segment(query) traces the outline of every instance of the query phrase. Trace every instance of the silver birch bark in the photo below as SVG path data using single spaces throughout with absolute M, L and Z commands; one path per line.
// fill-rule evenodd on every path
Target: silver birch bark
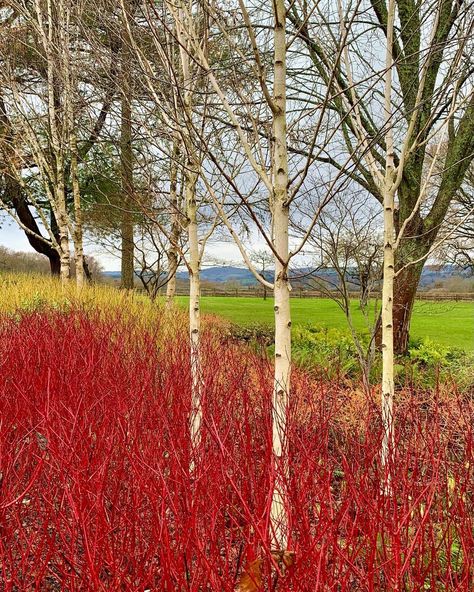
M 60 276 L 62 283 L 66 283 L 70 276 L 70 255 L 68 217 L 65 186 L 64 171 L 65 167 L 64 156 L 60 138 L 60 130 L 58 129 L 59 117 L 57 110 L 57 104 L 59 103 L 58 92 L 57 68 L 58 64 L 55 55 L 54 48 L 62 45 L 62 40 L 61 21 L 64 14 L 64 5 L 62 1 L 58 2 L 55 13 L 52 1 L 48 0 L 47 5 L 47 13 L 48 31 L 44 30 L 41 4 L 37 0 L 35 4 L 40 31 L 47 61 L 47 85 L 48 107 L 48 118 L 51 140 L 51 146 L 54 156 L 54 199 L 57 212 L 57 221 L 59 233 L 60 259 Z
M 77 288 L 81 288 L 84 283 L 84 264 L 83 231 L 80 187 L 79 182 L 78 155 L 78 146 L 76 128 L 76 120 L 74 106 L 75 93 L 77 88 L 74 73 L 71 65 L 69 28 L 71 5 L 68 4 L 63 17 L 61 53 L 60 58 L 64 91 L 64 100 L 66 116 L 65 128 L 67 131 L 65 140 L 69 140 L 70 172 L 73 197 L 74 221 L 72 236 L 74 247 L 74 257 Z
M 394 448 L 393 425 L 394 375 L 394 347 L 393 324 L 393 298 L 394 276 L 394 251 L 393 247 L 394 235 L 394 199 L 393 192 L 387 189 L 384 196 L 384 248 L 383 271 L 382 301 L 382 416 L 383 434 L 381 456 L 381 462 L 384 474 L 385 489 L 389 489 L 390 479 L 390 458 Z
M 73 129 L 71 136 L 71 174 L 73 194 L 74 210 L 74 233 L 73 237 L 74 247 L 76 282 L 78 288 L 82 287 L 84 283 L 84 260 L 83 237 L 83 227 L 80 188 L 79 184 L 78 171 L 77 142 L 76 134 Z
M 395 228 L 394 223 L 394 198 L 396 190 L 394 145 L 391 102 L 392 97 L 393 39 L 393 33 L 395 13 L 395 0 L 390 0 L 388 8 L 388 15 L 384 109 L 387 129 L 385 136 L 386 148 L 386 167 L 383 186 L 384 231 L 383 283 L 382 288 L 382 378 L 382 418 L 383 434 L 381 456 L 381 463 L 384 473 L 383 478 L 385 491 L 390 492 L 390 458 L 393 451 L 394 442 L 393 429 L 394 373 L 393 307 L 393 295 L 395 268 L 394 257 Z
M 69 280 L 70 276 L 70 251 L 69 238 L 68 219 L 65 196 L 65 189 L 64 180 L 61 175 L 57 178 L 56 197 L 58 214 L 57 219 L 59 234 L 60 256 L 60 277 L 63 284 Z
M 171 226 L 170 245 L 167 252 L 168 266 L 168 279 L 166 291 L 166 303 L 167 307 L 172 307 L 176 291 L 176 275 L 178 264 L 178 243 L 181 232 L 178 198 L 177 181 L 178 165 L 177 161 L 179 154 L 179 150 L 177 140 L 174 143 L 170 166 L 170 201 L 172 222 Z
M 289 245 L 288 238 L 289 215 L 288 198 L 288 162 L 286 124 L 286 38 L 285 29 L 286 13 L 284 0 L 275 0 L 274 5 L 274 80 L 273 115 L 274 146 L 273 159 L 273 180 L 274 186 L 272 199 L 273 227 L 273 238 L 275 249 L 274 314 L 275 320 L 275 352 L 273 406 L 273 448 L 276 476 L 272 498 L 271 513 L 272 543 L 283 550 L 287 547 L 288 527 L 288 519 L 284 491 L 286 471 L 286 432 L 288 399 L 290 388 L 291 358 L 291 335 L 290 286 L 288 276 Z
M 189 249 L 189 286 L 190 290 L 189 309 L 189 324 L 191 367 L 191 407 L 190 426 L 191 442 L 196 447 L 200 441 L 200 433 L 202 420 L 201 387 L 200 333 L 201 329 L 200 312 L 200 259 L 198 235 L 196 192 L 197 175 L 190 171 L 186 176 L 186 210 L 188 222 L 187 226 Z
M 202 419 L 201 386 L 200 334 L 201 330 L 200 313 L 200 252 L 198 230 L 196 189 L 199 172 L 198 161 L 195 148 L 189 134 L 192 129 L 193 109 L 193 96 L 190 57 L 190 43 L 189 32 L 194 30 L 193 23 L 188 21 L 192 19 L 192 13 L 184 10 L 184 6 L 180 2 L 176 30 L 180 47 L 180 56 L 184 93 L 184 108 L 186 123 L 183 127 L 183 141 L 186 152 L 185 179 L 185 201 L 189 250 L 189 259 L 188 263 L 190 296 L 189 307 L 190 362 L 191 370 L 191 399 L 190 430 L 191 442 L 194 449 L 199 445 Z M 190 469 L 194 468 L 194 459 L 192 459 Z

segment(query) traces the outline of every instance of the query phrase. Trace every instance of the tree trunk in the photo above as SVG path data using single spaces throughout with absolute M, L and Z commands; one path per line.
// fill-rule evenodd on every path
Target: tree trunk
M 393 38 L 395 15 L 395 0 L 390 0 L 388 4 L 387 31 L 387 42 L 384 102 L 386 129 L 385 139 L 386 147 L 385 173 L 382 190 L 383 198 L 383 238 L 384 242 L 383 253 L 383 270 L 381 323 L 382 337 L 382 396 L 381 409 L 383 433 L 381 450 L 382 488 L 388 495 L 391 491 L 391 471 L 394 446 L 393 419 L 393 407 L 395 391 L 394 380 L 393 302 L 395 267 L 395 196 L 397 189 L 395 182 L 397 176 L 395 169 L 394 137 L 391 118 L 392 114 L 391 104 L 392 96 Z
M 121 80 L 122 84 L 121 93 L 121 136 L 120 141 L 121 163 L 121 183 L 122 199 L 121 222 L 121 287 L 127 289 L 132 289 L 134 285 L 134 234 L 133 211 L 133 196 L 134 192 L 133 177 L 132 123 L 130 58 L 128 41 L 126 37 L 122 45 L 121 64 Z M 126 35 L 126 27 L 124 23 L 124 38 Z
M 394 239 L 394 194 L 386 189 L 384 197 L 384 246 L 381 325 L 382 333 L 382 415 L 383 435 L 381 457 L 381 462 L 384 473 L 384 489 L 390 490 L 390 461 L 393 450 L 393 412 L 394 388 L 394 346 L 393 313 L 394 277 L 395 268 L 393 243 Z
M 55 277 L 59 277 L 60 275 L 60 259 L 59 255 L 57 251 L 52 251 L 48 256 L 49 260 L 51 275 Z
M 273 208 L 273 239 L 276 253 L 275 260 L 274 305 L 275 329 L 275 355 L 273 405 L 273 451 L 276 477 L 273 490 L 271 510 L 271 533 L 273 545 L 281 549 L 287 549 L 289 530 L 289 522 L 285 491 L 285 482 L 288 468 L 286 454 L 287 411 L 290 388 L 291 350 L 290 284 L 288 278 L 288 268 L 289 246 L 288 238 L 289 212 L 287 201 L 288 197 L 288 162 L 286 128 L 286 35 L 285 31 L 286 13 L 284 0 L 274 0 L 274 105 L 273 128 L 274 132 L 273 173 L 274 182 Z
M 70 162 L 69 171 L 72 188 L 73 200 L 74 222 L 72 232 L 72 236 L 74 247 L 74 256 L 76 283 L 78 288 L 82 288 L 85 279 L 84 270 L 83 229 L 80 187 L 79 180 L 79 160 L 76 127 L 75 103 L 77 99 L 77 86 L 75 77 L 71 67 L 69 29 L 67 25 L 70 15 L 69 6 L 61 16 L 65 26 L 60 37 L 62 43 L 60 51 L 62 55 L 60 61 L 63 95 L 64 112 L 66 116 L 66 121 L 63 126 L 63 136 L 67 133 L 69 144 L 69 154 Z
M 121 230 L 121 287 L 127 289 L 132 289 L 134 286 L 134 233 L 133 220 L 130 212 L 124 210 L 122 213 Z M 127 203 L 123 203 L 123 207 L 127 208 Z
M 49 240 L 43 240 L 42 234 L 34 217 L 30 210 L 28 205 L 23 197 L 21 187 L 17 180 L 8 175 L 5 184 L 5 194 L 7 201 L 11 202 L 17 216 L 22 225 L 26 227 L 25 234 L 30 246 L 37 252 L 46 256 L 49 260 L 51 275 L 60 277 L 60 256 L 58 251 Z
M 71 176 L 73 192 L 74 212 L 74 255 L 76 279 L 76 284 L 79 289 L 83 286 L 85 279 L 84 267 L 83 230 L 82 213 L 78 169 L 77 142 L 75 131 L 71 131 Z M 73 120 L 72 125 L 75 125 Z
M 423 268 L 423 263 L 409 266 L 405 269 L 395 278 L 394 289 L 393 323 L 394 341 L 394 351 L 395 355 L 403 355 L 407 353 L 409 340 L 411 317 L 416 296 L 417 289 Z
M 58 213 L 57 218 L 59 236 L 60 258 L 60 277 L 63 284 L 67 283 L 69 281 L 71 273 L 70 266 L 70 252 L 69 235 L 68 216 L 64 181 L 63 176 L 63 171 L 58 171 L 57 177 L 56 200 Z
M 291 330 L 290 287 L 288 277 L 288 268 L 275 258 L 274 311 L 275 329 L 274 385 L 272 410 L 273 452 L 275 458 L 276 480 L 273 492 L 271 511 L 271 520 L 273 535 L 273 543 L 277 548 L 286 549 L 288 537 L 288 523 L 287 508 L 285 502 L 284 483 L 287 472 L 286 443 L 288 398 L 290 390 L 291 360 Z M 288 209 L 283 207 L 275 205 L 274 223 L 275 233 L 275 247 L 280 257 L 288 257 Z
M 55 193 L 55 197 L 57 212 L 57 220 L 59 239 L 60 269 L 60 277 L 63 284 L 69 281 L 71 273 L 70 265 L 71 257 L 70 259 L 69 226 L 69 219 L 67 207 L 65 182 L 64 181 L 64 168 L 62 165 L 63 160 L 61 155 L 61 159 L 57 158 L 57 171 Z
M 168 307 L 173 305 L 176 289 L 176 275 L 178 264 L 178 245 L 181 232 L 177 186 L 177 160 L 179 156 L 179 151 L 178 144 L 175 140 L 170 166 L 170 199 L 172 223 L 170 239 L 170 246 L 167 252 L 168 266 L 168 278 L 166 294 L 166 303 Z
M 190 297 L 189 304 L 191 378 L 191 404 L 190 431 L 192 445 L 196 448 L 200 441 L 200 433 L 202 420 L 201 381 L 200 340 L 200 261 L 197 216 L 196 192 L 197 175 L 190 170 L 186 176 L 186 207 L 188 222 L 189 264 Z
M 60 277 L 63 284 L 67 283 L 70 277 L 70 254 L 69 239 L 69 235 L 67 227 L 67 221 L 65 226 L 62 222 L 59 222 L 60 228 L 60 245 L 61 249 L 60 256 Z M 63 219 L 63 214 L 59 217 Z
M 196 451 L 201 439 L 202 407 L 202 377 L 200 351 L 200 263 L 201 258 L 198 231 L 197 210 L 198 212 L 196 191 L 200 168 L 200 162 L 192 139 L 186 131 L 182 137 L 186 152 L 185 179 L 185 200 L 189 253 L 188 267 L 190 286 L 189 316 L 190 332 L 191 394 L 190 435 L 192 448 Z M 193 24 L 186 21 L 193 15 L 187 16 L 183 8 L 184 5 L 181 0 L 178 4 L 178 18 L 176 22 L 176 30 L 177 38 L 180 44 L 179 48 L 184 90 L 184 112 L 187 122 L 183 122 L 183 130 L 187 129 L 187 125 L 192 125 L 193 117 L 193 97 L 190 55 L 189 31 L 193 29 Z M 196 457 L 192 456 L 190 464 L 190 472 L 194 471 Z
M 65 46 L 64 27 L 66 21 L 64 11 L 65 6 L 60 3 L 55 5 L 48 1 L 46 8 L 49 31 L 41 27 L 40 32 L 45 50 L 46 63 L 47 99 L 49 134 L 49 146 L 52 162 L 51 171 L 52 175 L 48 181 L 51 185 L 51 206 L 57 223 L 60 263 L 60 277 L 63 284 L 69 281 L 70 273 L 69 214 L 67 200 L 65 174 L 66 170 L 65 155 L 66 145 L 65 136 L 67 124 L 67 116 L 63 93 L 65 86 L 63 77 L 64 73 L 63 51 Z M 40 11 L 37 18 L 42 18 Z
M 169 249 L 167 254 L 168 264 L 168 279 L 166 289 L 166 307 L 173 307 L 176 291 L 176 274 L 178 259 L 177 255 L 174 249 Z
M 83 260 L 83 270 L 84 276 L 88 283 L 91 283 L 93 278 L 92 279 L 92 274 L 86 257 L 84 255 Z

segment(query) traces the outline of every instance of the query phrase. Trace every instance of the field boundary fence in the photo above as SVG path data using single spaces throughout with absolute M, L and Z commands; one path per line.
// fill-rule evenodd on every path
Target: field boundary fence
M 264 293 L 263 289 L 242 287 L 230 288 L 202 287 L 201 291 L 201 295 L 205 297 L 235 297 L 264 298 Z M 474 292 L 459 293 L 447 292 L 427 292 L 419 291 L 417 294 L 417 300 L 432 301 L 474 301 Z M 333 296 L 328 292 L 322 291 L 293 288 L 291 295 L 294 298 L 330 298 Z M 189 292 L 186 288 L 182 287 L 177 289 L 176 294 L 180 296 L 188 296 Z M 359 299 L 359 292 L 350 292 L 350 298 L 355 300 Z M 380 298 L 382 294 L 374 292 L 372 298 Z M 267 299 L 272 297 L 271 291 L 267 290 Z M 336 294 L 332 295 L 336 298 Z

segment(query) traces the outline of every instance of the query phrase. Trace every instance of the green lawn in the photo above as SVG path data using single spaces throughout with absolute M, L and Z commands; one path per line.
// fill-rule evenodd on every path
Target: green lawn
M 474 302 L 436 302 L 418 301 L 415 306 L 412 322 L 412 337 L 417 338 L 425 337 L 442 344 L 462 348 L 470 351 L 474 350 Z M 273 320 L 273 301 L 256 298 L 218 297 L 202 297 L 202 311 L 221 315 L 236 323 L 247 324 L 260 322 L 271 324 Z M 293 325 L 315 325 L 327 327 L 347 328 L 346 320 L 341 310 L 335 302 L 329 299 L 303 299 L 293 298 L 292 303 L 292 319 Z M 364 320 L 359 310 L 357 301 L 353 301 L 353 315 L 355 326 L 362 330 L 364 326 Z M 187 298 L 179 297 L 180 304 L 185 305 Z

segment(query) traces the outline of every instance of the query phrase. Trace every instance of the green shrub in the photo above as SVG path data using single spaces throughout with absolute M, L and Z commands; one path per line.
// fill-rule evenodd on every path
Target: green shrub
M 43 312 L 49 310 L 63 310 L 68 311 L 70 303 L 66 297 L 60 300 L 54 299 L 48 299 L 45 295 L 35 291 L 30 297 L 21 301 L 19 308 L 19 310 L 27 313 L 38 312 Z
M 410 342 L 408 355 L 404 361 L 405 368 L 400 377 L 409 378 L 414 384 L 427 387 L 432 387 L 438 382 L 444 383 L 453 379 L 462 390 L 470 390 L 474 385 L 474 354 L 468 354 L 461 349 L 444 346 L 436 343 L 429 339 L 421 339 Z
M 395 366 L 395 379 L 398 387 L 410 384 L 417 387 L 432 388 L 438 383 L 455 382 L 458 388 L 474 393 L 474 354 L 468 354 L 462 350 L 441 345 L 427 339 L 411 340 L 407 356 L 397 359 Z M 362 374 L 357 351 L 352 334 L 348 330 L 307 325 L 294 327 L 292 334 L 292 358 L 295 364 L 310 370 L 322 373 L 329 380 L 341 378 L 360 379 Z M 271 325 L 259 323 L 245 326 L 229 325 L 229 336 L 233 339 L 246 343 L 256 351 L 272 356 L 274 352 L 274 331 Z M 380 383 L 382 372 L 381 352 L 377 352 L 371 366 L 370 379 L 372 384 Z M 358 337 L 365 352 L 369 343 L 369 334 L 359 334 Z
M 416 344 L 409 346 L 408 357 L 411 362 L 421 367 L 431 368 L 438 367 L 447 363 L 449 348 L 436 344 L 429 339 L 419 340 Z
M 360 371 L 356 347 L 352 336 L 348 330 L 344 331 L 337 329 L 312 326 L 296 327 L 293 333 L 293 341 L 292 350 L 295 363 L 316 370 L 323 371 L 329 379 L 337 377 L 356 377 Z
M 474 393 L 474 354 L 468 354 L 460 349 L 443 346 L 428 339 L 420 339 L 410 342 L 408 355 L 397 360 L 395 366 L 395 379 L 398 386 L 403 386 L 408 382 L 417 387 L 432 388 L 438 383 L 454 382 L 460 389 Z M 347 331 L 310 326 L 294 328 L 292 349 L 294 362 L 303 367 L 323 372 L 328 379 L 338 378 L 361 378 L 361 371 L 357 351 L 352 335 Z M 380 383 L 382 371 L 382 361 L 380 352 L 377 352 L 371 366 L 370 378 L 372 384 Z M 368 345 L 369 336 L 361 333 L 358 337 L 365 351 Z
M 257 324 L 245 325 L 230 324 L 228 330 L 228 335 L 231 339 L 248 344 L 251 348 L 260 353 L 264 353 L 271 348 L 274 342 L 274 331 L 273 327 L 267 324 L 259 323 L 255 323 Z

